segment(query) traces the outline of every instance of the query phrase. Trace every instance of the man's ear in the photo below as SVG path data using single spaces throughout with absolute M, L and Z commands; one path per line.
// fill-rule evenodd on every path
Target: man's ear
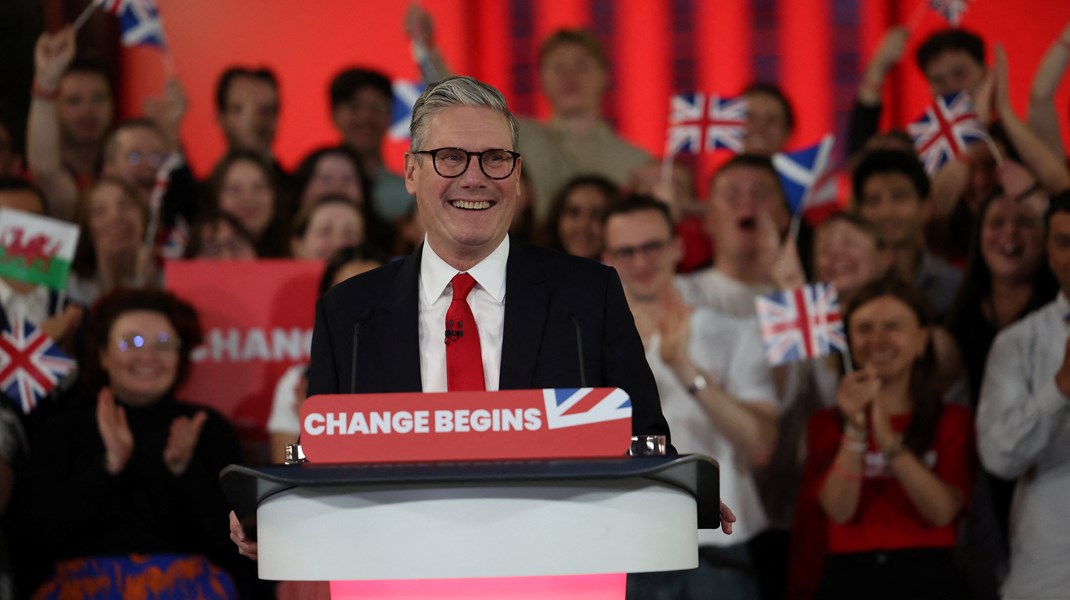
M 404 175 L 406 190 L 408 194 L 414 196 L 416 192 L 416 188 L 415 173 L 417 156 L 407 151 L 404 158 Z

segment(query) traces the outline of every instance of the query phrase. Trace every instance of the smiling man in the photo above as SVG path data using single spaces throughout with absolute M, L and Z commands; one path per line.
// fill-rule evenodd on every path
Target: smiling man
M 654 380 L 615 271 L 595 262 L 525 245 L 508 237 L 508 228 L 517 209 L 522 159 L 517 152 L 518 126 L 498 90 L 468 77 L 450 77 L 428 88 L 416 103 L 411 124 L 411 148 L 405 159 L 406 189 L 416 196 L 420 216 L 427 231 L 424 243 L 413 255 L 338 285 L 320 300 L 316 314 L 308 394 L 520 389 L 589 386 L 622 387 L 633 399 L 633 431 L 638 434 L 668 434 Z

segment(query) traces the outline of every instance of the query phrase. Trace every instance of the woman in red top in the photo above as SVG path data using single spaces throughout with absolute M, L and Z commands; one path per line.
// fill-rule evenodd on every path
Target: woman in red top
M 958 572 L 952 558 L 956 524 L 967 503 L 972 484 L 974 448 L 972 418 L 967 408 L 943 404 L 938 393 L 933 391 L 934 371 L 928 312 L 921 293 L 902 281 L 887 278 L 859 290 L 844 316 L 856 370 L 844 376 L 837 392 L 837 407 L 814 413 L 809 426 L 806 478 L 827 520 L 828 552 L 818 598 L 958 598 L 963 592 Z

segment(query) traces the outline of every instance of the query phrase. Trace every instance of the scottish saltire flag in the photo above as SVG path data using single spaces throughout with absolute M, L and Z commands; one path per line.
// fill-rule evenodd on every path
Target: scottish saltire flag
M 972 100 L 966 91 L 955 94 L 938 96 L 919 119 L 907 126 L 907 132 L 914 139 L 915 148 L 929 175 L 933 176 L 948 161 L 961 156 L 965 151 L 968 144 L 988 140 L 988 134 L 974 111 Z
M 427 87 L 424 83 L 402 80 L 394 80 L 392 84 L 393 95 L 391 124 L 388 133 L 389 138 L 395 140 L 407 140 L 410 136 L 410 125 L 413 107 L 416 101 Z
M 57 291 L 65 289 L 71 263 L 75 253 L 79 232 L 78 226 L 66 222 L 36 214 L 4 208 L 0 210 L 0 276 L 35 284 L 43 284 Z
M 632 403 L 627 393 L 618 388 L 581 388 L 577 389 L 544 389 L 544 398 L 546 410 L 547 426 L 550 430 L 581 425 L 631 418 L 632 412 Z
M 700 92 L 680 94 L 670 97 L 670 115 L 666 146 L 669 156 L 684 151 L 691 153 L 713 152 L 720 148 L 724 148 L 740 154 L 743 150 L 744 129 L 746 121 L 746 100 L 742 97 L 723 99 L 716 95 L 708 95 Z
M 963 15 L 966 11 L 970 0 L 929 0 L 929 4 L 931 9 L 937 12 L 942 16 L 955 28 L 959 27 Z
M 113 14 L 118 18 L 120 27 L 122 44 L 127 47 L 143 45 L 149 45 L 162 49 L 166 47 L 166 42 L 161 22 L 156 5 L 155 0 L 99 0 L 104 10 Z
M 776 153 L 771 160 L 778 173 L 793 214 L 830 204 L 835 205 L 838 201 L 835 172 L 830 166 L 831 155 L 835 144 L 835 136 L 827 133 L 818 144 L 791 153 Z
M 816 283 L 792 289 L 756 297 L 755 302 L 769 365 L 777 365 L 825 356 L 834 350 L 846 353 L 847 347 L 837 292 L 832 284 Z
M 75 361 L 65 355 L 50 338 L 30 323 L 21 319 L 15 319 L 10 329 L 0 332 L 0 390 L 16 403 L 24 413 L 28 413 L 51 392 L 60 381 L 76 367 Z

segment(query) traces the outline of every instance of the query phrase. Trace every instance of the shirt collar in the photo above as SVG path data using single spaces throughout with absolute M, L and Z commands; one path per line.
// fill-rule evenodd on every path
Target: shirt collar
M 478 285 L 499 303 L 504 303 L 505 287 L 505 274 L 509 251 L 509 236 L 507 235 L 492 253 L 467 271 L 476 281 Z M 454 276 L 460 272 L 447 263 L 432 249 L 425 236 L 422 252 L 420 273 L 421 291 L 428 306 L 434 304 L 442 295 Z

